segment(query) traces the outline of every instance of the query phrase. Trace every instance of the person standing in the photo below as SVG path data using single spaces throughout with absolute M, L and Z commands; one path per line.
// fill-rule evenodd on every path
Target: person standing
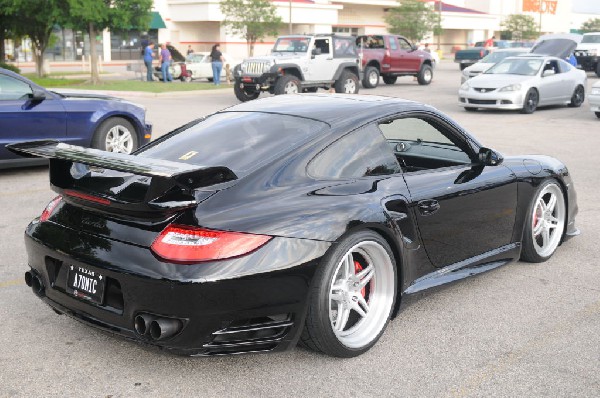
M 222 53 L 220 50 L 220 46 L 217 42 L 217 44 L 213 45 L 210 56 L 211 57 L 213 74 L 213 83 L 218 86 L 220 83 L 221 72 L 223 67 L 224 58 Z
M 485 41 L 484 47 L 486 48 L 490 48 L 494 46 L 494 40 L 496 39 L 494 35 L 492 37 Z
M 191 46 L 192 45 L 188 45 L 188 47 L 186 55 L 189 55 L 194 53 L 194 51 Z
M 161 45 L 160 57 L 161 69 L 163 80 L 163 82 L 172 82 L 172 76 L 169 69 L 171 62 L 172 57 L 170 52 L 167 48 L 166 44 Z
M 154 55 L 154 44 L 151 40 L 146 47 L 145 46 L 143 57 L 144 61 L 147 71 L 147 81 L 153 81 L 153 68 L 152 63 Z

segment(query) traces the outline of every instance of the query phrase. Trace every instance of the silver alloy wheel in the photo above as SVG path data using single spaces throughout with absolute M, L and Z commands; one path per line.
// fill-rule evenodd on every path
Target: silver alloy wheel
M 351 78 L 347 78 L 344 82 L 344 93 L 348 94 L 352 94 L 355 93 L 356 89 L 356 82 Z
M 372 86 L 376 86 L 379 80 L 379 76 L 377 72 L 378 71 L 372 70 L 368 77 L 369 84 Z
M 109 152 L 124 153 L 129 154 L 132 152 L 134 144 L 132 135 L 129 129 L 122 125 L 116 125 L 110 129 L 107 133 L 105 141 L 105 150 Z
M 561 240 L 564 229 L 564 223 L 566 214 L 565 204 L 562 189 L 557 185 L 553 183 L 545 186 L 536 199 L 534 206 L 532 217 L 532 231 L 533 245 L 537 254 L 542 257 L 549 257 L 557 248 Z
M 432 71 L 429 69 L 427 69 L 423 71 L 423 80 L 426 82 L 430 82 L 432 79 Z
M 385 248 L 375 241 L 363 241 L 351 248 L 342 258 L 337 266 L 330 284 L 329 301 L 329 316 L 332 329 L 339 342 L 349 348 L 359 349 L 366 346 L 376 338 L 385 326 L 389 317 L 394 298 L 394 268 L 389 255 Z
M 298 87 L 298 86 L 294 81 L 291 81 L 287 82 L 284 88 L 284 93 L 287 94 L 295 94 L 299 92 Z

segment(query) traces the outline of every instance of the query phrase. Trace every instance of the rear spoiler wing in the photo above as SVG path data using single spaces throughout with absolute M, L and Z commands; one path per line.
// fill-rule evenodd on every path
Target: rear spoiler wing
M 79 164 L 143 176 L 152 177 L 144 202 L 152 209 L 181 208 L 182 202 L 169 200 L 165 201 L 157 200 L 177 186 L 179 192 L 183 191 L 192 197 L 195 189 L 234 180 L 238 178 L 229 168 L 220 166 L 215 167 L 192 165 L 186 163 L 170 161 L 127 154 L 107 152 L 95 149 L 71 145 L 52 140 L 43 140 L 17 143 L 6 145 L 8 150 L 21 156 L 32 157 L 48 158 L 50 162 L 50 181 L 53 188 L 56 192 L 61 193 L 74 185 L 75 180 L 71 171 L 72 164 Z M 188 207 L 193 204 L 188 202 Z

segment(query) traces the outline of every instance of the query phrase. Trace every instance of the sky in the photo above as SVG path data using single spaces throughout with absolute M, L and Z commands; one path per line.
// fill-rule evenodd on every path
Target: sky
M 573 0 L 573 12 L 580 13 L 591 13 L 600 14 L 600 0 Z

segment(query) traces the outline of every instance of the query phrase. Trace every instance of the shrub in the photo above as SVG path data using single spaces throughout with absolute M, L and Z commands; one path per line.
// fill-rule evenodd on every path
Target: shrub
M 3 68 L 14 72 L 20 74 L 21 72 L 19 68 L 11 64 L 3 63 L 5 62 L 0 62 L 0 68 Z

